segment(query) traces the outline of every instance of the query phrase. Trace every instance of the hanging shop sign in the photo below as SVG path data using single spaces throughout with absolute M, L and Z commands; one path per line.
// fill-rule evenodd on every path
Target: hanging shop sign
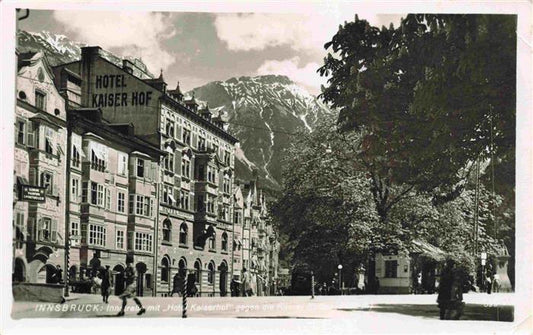
M 43 187 L 31 185 L 20 184 L 20 191 L 19 198 L 21 201 L 36 202 L 45 202 L 46 198 L 45 193 L 46 187 Z

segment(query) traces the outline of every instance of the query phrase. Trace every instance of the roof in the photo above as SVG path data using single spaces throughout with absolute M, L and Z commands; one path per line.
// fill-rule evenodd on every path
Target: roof
M 411 243 L 411 247 L 410 249 L 411 253 L 420 254 L 432 258 L 436 260 L 444 260 L 446 253 L 439 248 L 427 242 L 420 240 L 415 239 Z

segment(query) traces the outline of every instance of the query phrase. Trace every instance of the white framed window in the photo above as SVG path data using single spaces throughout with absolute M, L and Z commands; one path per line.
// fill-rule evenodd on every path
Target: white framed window
M 136 176 L 142 178 L 146 177 L 145 176 L 145 162 L 143 159 L 139 158 L 137 158 L 137 163 Z
M 224 174 L 223 185 L 223 192 L 228 194 L 231 193 L 231 189 L 230 178 L 228 174 Z
M 87 203 L 88 201 L 88 182 L 82 182 L 82 203 Z
M 79 240 L 75 239 L 71 239 L 74 237 L 76 237 L 80 235 L 80 223 L 78 222 L 71 222 L 70 227 L 70 237 L 71 237 L 70 243 L 72 246 L 76 246 L 79 244 Z
M 180 190 L 180 195 L 179 204 L 180 208 L 187 210 L 189 210 L 189 200 L 190 198 L 189 191 L 185 190 Z
M 36 90 L 35 93 L 35 107 L 38 109 L 45 111 L 46 109 L 46 94 L 40 91 Z
M 143 215 L 144 197 L 140 195 L 136 195 L 136 214 L 139 215 Z
M 174 121 L 170 120 L 171 119 L 166 119 L 166 135 L 172 138 L 174 138 L 174 134 L 175 125 Z
M 124 153 L 119 153 L 118 158 L 118 174 L 122 176 L 126 176 L 128 172 L 127 162 L 128 158 L 127 155 L 123 154 Z
M 184 154 L 182 158 L 182 176 L 188 178 L 190 178 L 190 159 L 188 155 L 186 154 Z
M 153 241 L 152 238 L 152 234 L 148 233 L 140 232 L 135 232 L 135 242 L 134 246 L 136 251 L 152 252 L 152 245 Z
M 170 172 L 174 172 L 174 154 L 170 153 L 168 153 L 166 157 L 164 159 L 164 167 L 166 171 Z
M 97 185 L 98 189 L 97 204 L 97 205 L 102 207 L 104 204 L 104 186 L 100 184 Z
M 78 168 L 80 167 L 81 159 L 81 157 L 80 152 L 79 152 L 77 147 L 75 146 L 73 146 L 72 155 L 72 166 Z
M 46 172 L 46 171 L 41 173 L 41 186 L 46 188 L 46 193 L 52 195 L 54 190 L 53 189 L 53 176 L 51 172 Z
M 214 184 L 216 183 L 216 168 L 212 166 L 208 165 L 207 168 L 207 178 L 208 182 L 210 182 Z
M 105 247 L 106 243 L 106 229 L 104 226 L 92 224 L 89 224 L 89 228 L 88 232 L 89 234 L 88 243 L 91 245 Z
M 116 249 L 123 250 L 125 249 L 125 231 L 123 230 L 116 230 Z
M 148 217 L 152 217 L 154 210 L 153 208 L 154 204 L 153 198 L 146 196 L 139 195 L 135 195 L 135 213 L 136 215 L 140 215 Z M 130 195 L 130 202 L 132 202 L 132 199 Z M 130 212 L 132 212 L 132 210 L 130 207 Z
M 40 221 L 38 228 L 38 237 L 39 241 L 48 242 L 55 242 L 57 238 L 57 221 L 47 217 L 43 217 Z
M 79 191 L 80 193 L 80 180 L 77 178 L 72 178 L 71 193 L 71 197 L 70 201 L 72 201 L 77 202 L 80 194 Z
M 125 193 L 120 191 L 117 191 L 117 211 L 120 213 L 124 213 L 126 212 L 125 207 Z
M 207 212 L 211 213 L 215 213 L 215 197 L 209 194 L 207 196 Z
M 182 134 L 182 140 L 184 144 L 190 145 L 191 143 L 191 130 L 186 128 L 184 128 Z

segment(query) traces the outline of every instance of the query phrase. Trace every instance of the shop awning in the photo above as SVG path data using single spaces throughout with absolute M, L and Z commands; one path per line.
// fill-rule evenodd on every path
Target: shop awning
M 446 253 L 439 248 L 427 242 L 420 240 L 413 240 L 411 243 L 411 248 L 410 252 L 413 254 L 418 254 L 432 258 L 438 261 L 444 260 Z

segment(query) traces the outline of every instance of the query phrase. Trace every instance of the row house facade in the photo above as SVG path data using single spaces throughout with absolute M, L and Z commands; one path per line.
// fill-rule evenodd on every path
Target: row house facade
M 55 87 L 53 74 L 43 52 L 18 54 L 18 74 L 17 75 L 14 144 L 14 155 L 13 248 L 13 282 L 27 282 L 42 283 L 51 282 L 58 266 L 63 266 L 64 253 L 65 209 L 65 176 L 67 139 L 65 101 Z
M 20 198 L 23 186 L 44 196 L 38 201 L 25 202 L 17 198 L 14 204 L 15 256 L 14 276 L 21 281 L 51 282 L 58 264 L 65 269 L 71 283 L 82 282 L 92 275 L 91 268 L 109 265 L 115 272 L 114 293 L 119 294 L 123 290 L 121 276 L 127 259 L 132 260 L 137 270 L 139 295 L 169 296 L 180 290 L 184 279 L 195 283 L 199 296 L 228 296 L 231 279 L 241 280 L 244 267 L 253 275 L 254 292 L 261 295 L 271 294 L 276 272 L 269 271 L 279 250 L 269 238 L 275 235 L 267 218 L 264 198 L 255 181 L 242 185 L 235 185 L 234 166 L 236 138 L 229 134 L 220 112 L 198 104 L 194 97 L 184 98 L 179 86 L 169 91 L 162 75 L 152 80 L 140 75 L 134 64 L 124 59 L 122 68 L 102 58 L 99 47 L 82 48 L 82 60 L 50 68 L 42 54 L 32 55 L 19 65 L 17 116 L 15 138 L 15 191 Z M 38 65 L 43 68 L 44 78 L 39 74 Z M 38 78 L 24 82 L 26 76 Z M 49 171 L 53 182 L 46 176 Z

